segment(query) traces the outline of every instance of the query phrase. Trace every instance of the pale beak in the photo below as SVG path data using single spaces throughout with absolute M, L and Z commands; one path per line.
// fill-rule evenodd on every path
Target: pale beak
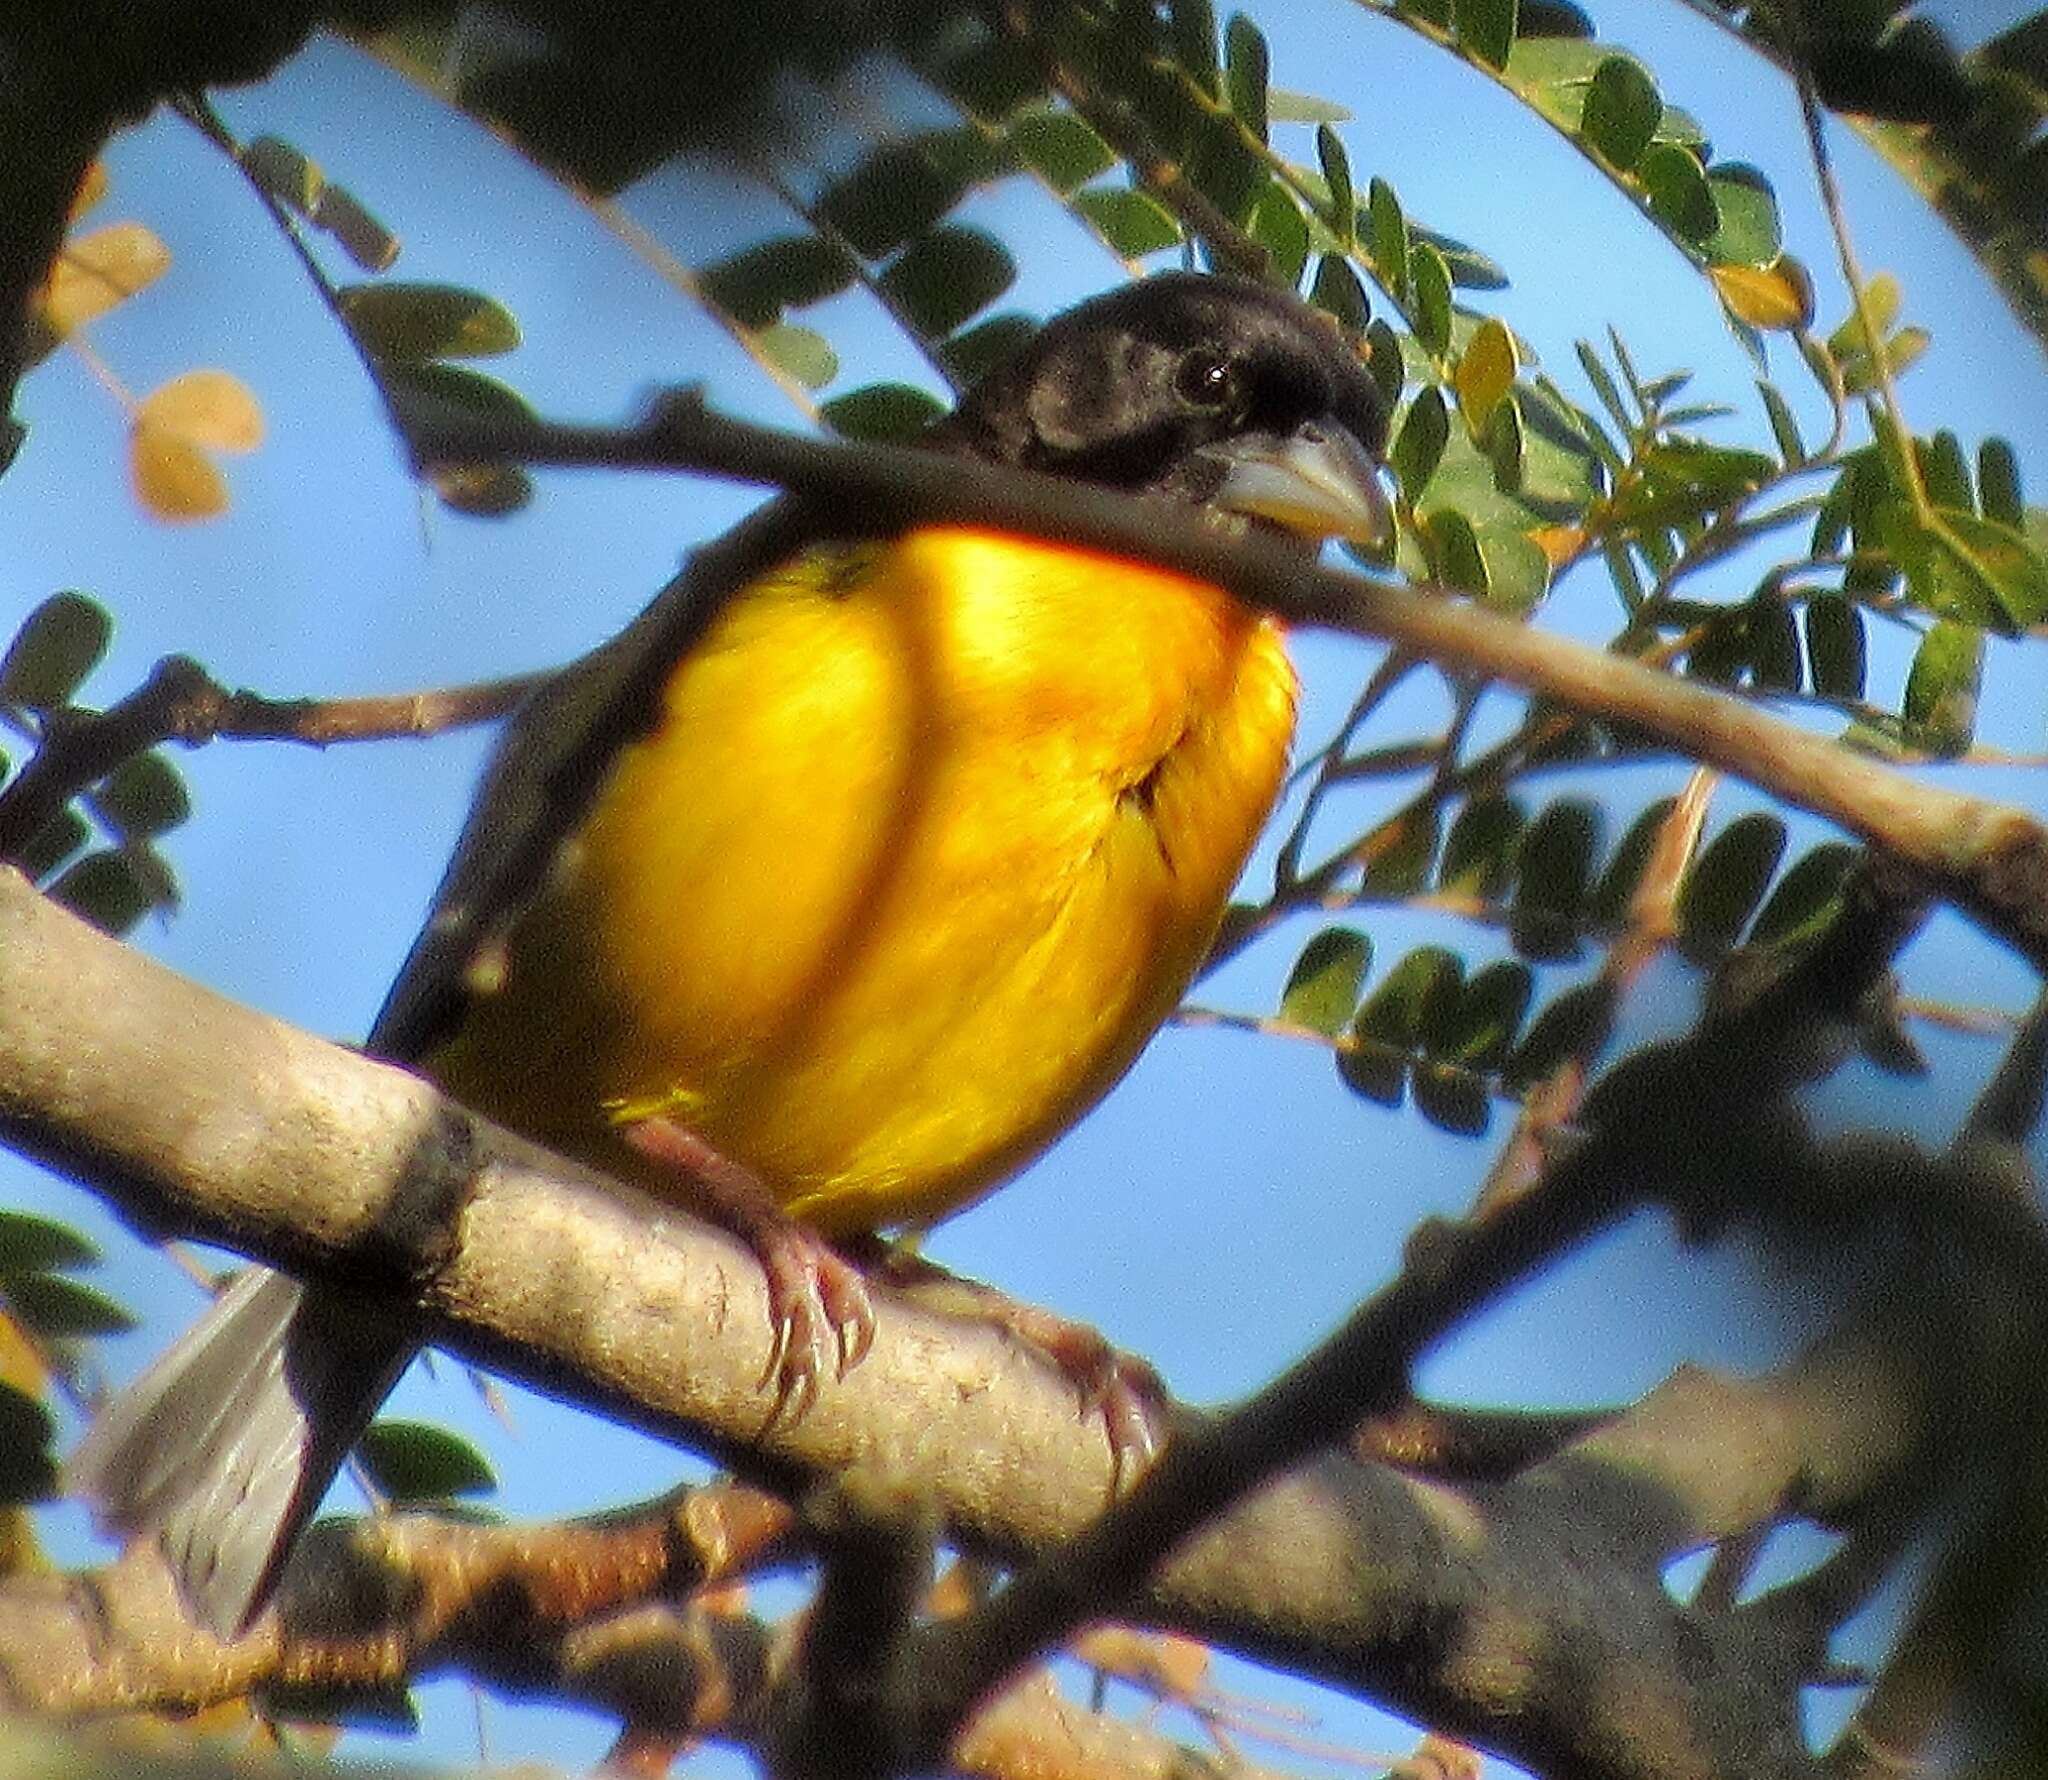
M 1229 464 L 1223 483 L 1210 498 L 1212 505 L 1268 521 L 1315 540 L 1340 539 L 1374 547 L 1386 540 L 1392 519 L 1377 465 L 1348 430 L 1330 423 L 1308 422 L 1280 442 L 1243 440 L 1207 448 Z

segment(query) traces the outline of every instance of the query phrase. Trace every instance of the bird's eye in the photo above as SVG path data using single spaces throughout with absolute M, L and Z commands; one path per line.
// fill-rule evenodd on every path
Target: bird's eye
M 1198 349 L 1187 354 L 1178 365 L 1175 382 L 1177 392 L 1189 405 L 1208 410 L 1225 410 L 1235 405 L 1239 396 L 1239 379 L 1235 366 L 1221 354 L 1205 349 Z

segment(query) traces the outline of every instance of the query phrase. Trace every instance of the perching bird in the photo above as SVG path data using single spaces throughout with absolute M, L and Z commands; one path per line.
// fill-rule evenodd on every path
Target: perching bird
M 432 922 L 381 1014 L 369 1048 L 411 1061 L 457 1099 L 523 1134 L 705 1211 L 746 1237 L 763 1259 L 776 1331 L 775 1386 L 802 1401 L 836 1338 L 841 1369 L 859 1357 L 869 1316 L 861 1276 L 828 1240 L 932 1223 L 1001 1183 L 1075 1121 L 1123 1075 L 1189 983 L 1280 785 L 1293 729 L 1295 680 L 1276 627 L 1221 588 L 1128 560 L 956 522 L 854 541 L 821 539 L 738 593 L 667 675 L 650 724 L 612 757 L 578 826 L 489 959 L 450 972 Z M 1380 536 L 1387 517 L 1375 470 L 1387 427 L 1378 388 L 1335 326 L 1291 297 L 1232 281 L 1170 273 L 1117 290 L 1055 319 L 930 432 L 932 447 L 1214 510 L 1317 538 Z M 214 1628 L 232 1634 L 258 1610 L 295 1536 L 412 1352 L 417 1336 L 389 1309 L 253 1267 L 92 1428 L 68 1476 L 116 1530 L 160 1534 L 189 1598 Z M 526 757 L 545 749 L 618 669 L 617 645 L 570 669 L 516 721 L 480 795 L 438 905 L 445 914 L 465 894 L 465 866 L 504 824 Z

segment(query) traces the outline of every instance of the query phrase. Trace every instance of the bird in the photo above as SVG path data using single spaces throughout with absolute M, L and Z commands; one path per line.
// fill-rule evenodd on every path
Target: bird
M 556 747 L 615 679 L 635 631 L 565 670 L 512 723 L 482 786 L 427 927 L 372 1029 L 367 1049 L 415 1067 L 461 1104 L 527 1137 L 707 1214 L 748 1240 L 765 1267 L 774 1341 L 765 1384 L 802 1408 L 824 1372 L 858 1363 L 873 1326 L 856 1238 L 922 1229 L 1006 1182 L 1112 1088 L 1175 1006 L 1200 964 L 1285 777 L 1298 687 L 1279 626 L 1220 586 L 1099 551 L 948 519 L 880 536 L 819 511 L 818 533 L 735 593 L 679 659 L 658 662 L 650 713 L 619 742 L 533 889 L 493 942 L 451 962 L 445 936 L 536 755 Z M 1222 277 L 1175 271 L 1133 281 L 1052 318 L 923 435 L 929 450 L 1064 477 L 1322 544 L 1385 538 L 1386 402 L 1354 339 L 1291 293 Z M 194 1614 L 223 1637 L 243 1631 L 265 1604 L 296 1536 L 419 1343 L 402 1310 L 252 1265 L 237 1275 L 197 1324 L 97 1416 L 65 1476 L 110 1532 L 159 1538 Z

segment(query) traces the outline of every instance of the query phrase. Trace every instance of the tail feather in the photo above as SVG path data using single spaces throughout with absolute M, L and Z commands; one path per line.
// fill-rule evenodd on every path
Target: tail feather
M 349 1296 L 307 1287 L 268 1269 L 251 1266 L 147 1372 L 105 1407 L 66 1469 L 67 1490 L 90 1501 L 109 1531 L 160 1538 L 184 1594 L 203 1622 L 224 1638 L 238 1635 L 261 1609 L 298 1533 L 413 1351 L 412 1333 L 402 1320 Z

